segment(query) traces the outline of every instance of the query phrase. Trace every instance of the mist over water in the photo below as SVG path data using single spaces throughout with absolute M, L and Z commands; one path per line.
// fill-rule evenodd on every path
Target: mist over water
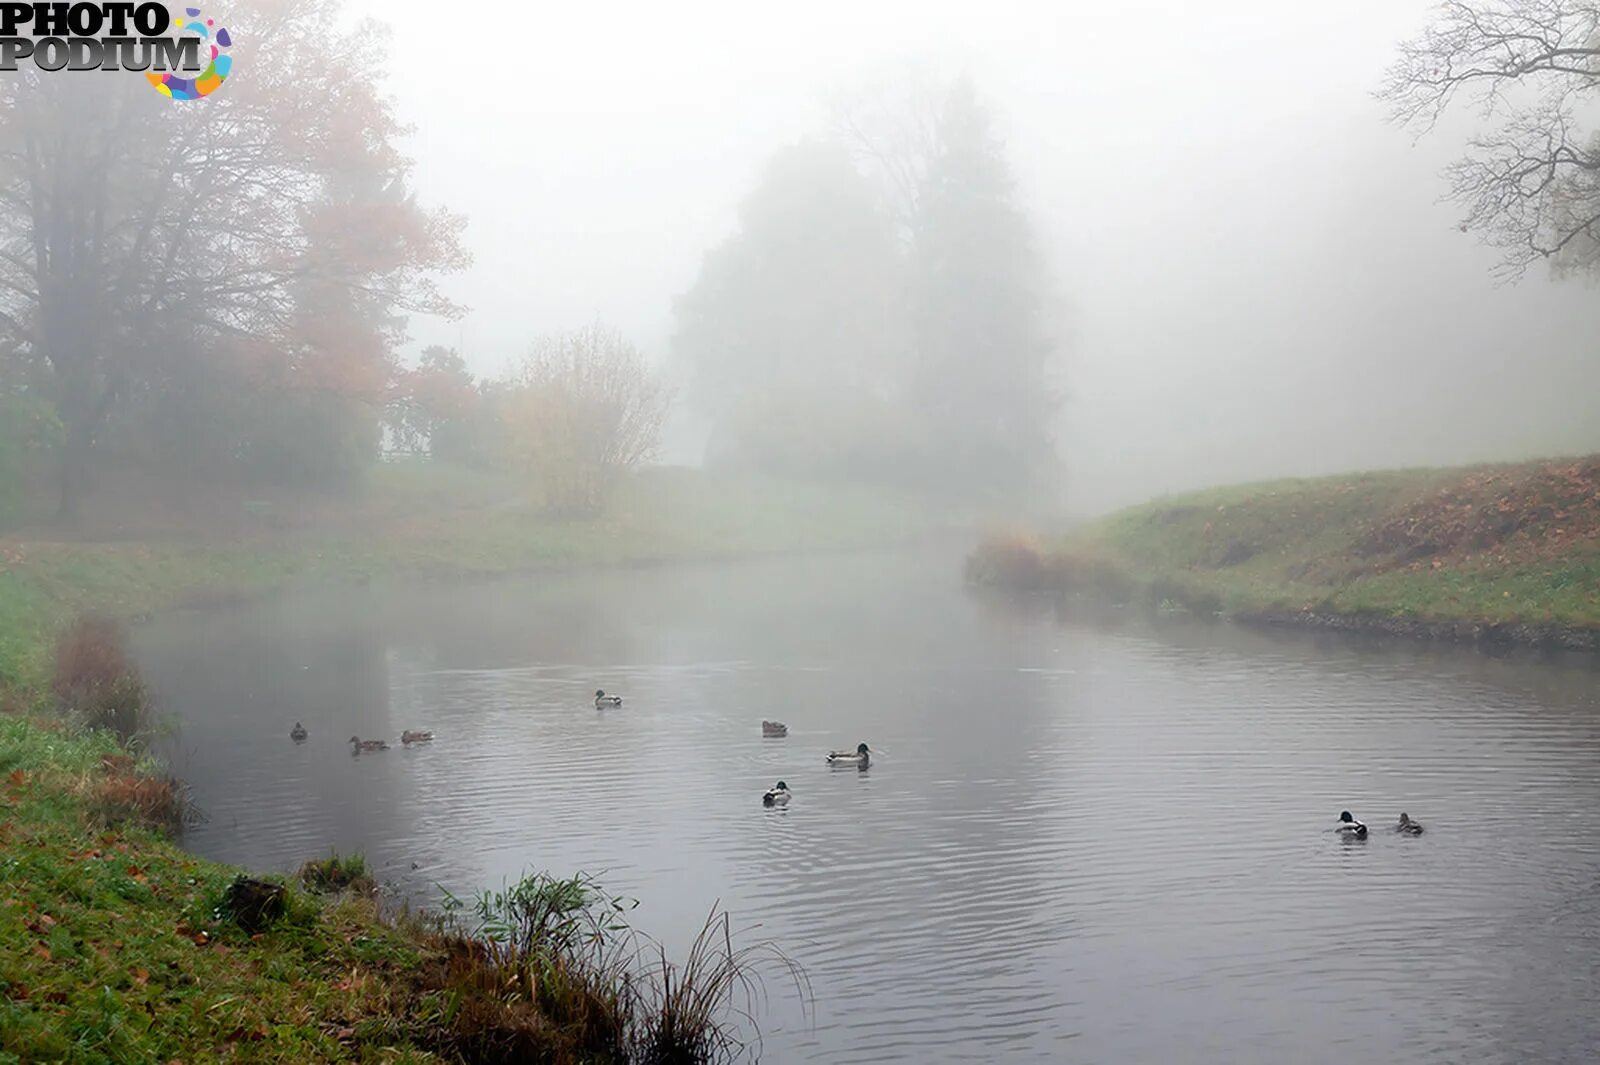
M 213 887 L 243 870 L 286 873 L 330 852 L 363 854 L 390 902 L 433 907 L 535 874 L 586 875 L 639 903 L 632 922 L 681 960 L 712 911 L 796 961 L 816 994 L 806 1001 L 773 972 L 755 1015 L 766 1060 L 812 1062 L 1558 1063 L 1600 1061 L 1600 667 L 1586 659 L 1258 634 L 1220 616 L 1594 647 L 1600 628 L 1600 145 L 1587 104 L 1600 89 L 1600 5 L 1559 0 L 1366 0 L 1340 5 L 822 0 L 784 8 L 730 0 L 530 6 L 505 0 L 228 0 L 229 76 L 201 101 L 163 98 L 142 77 L 27 68 L 0 79 L 0 706 L 61 719 L 14 718 L 13 802 L 62 869 L 109 845 L 102 824 L 173 809 L 180 779 L 208 817 L 181 840 L 212 867 L 130 833 L 129 877 L 194 889 L 146 893 L 139 915 L 205 945 L 244 989 L 226 1029 L 185 1032 L 176 1006 L 146 1026 L 116 1025 L 168 992 L 166 965 L 110 936 L 119 922 L 51 918 L 3 986 L 31 1030 L 0 1031 L 0 1058 L 108 1025 L 121 1057 L 189 1060 L 270 1031 L 351 1053 L 478 1052 L 649 1035 L 655 1006 L 623 995 L 578 1019 L 466 929 L 447 945 L 371 916 L 427 959 L 383 968 L 362 1019 L 341 1015 L 346 955 L 300 959 L 304 929 L 344 922 L 351 911 L 294 908 L 294 930 L 232 953 Z M 1309 487 L 1232 490 L 1091 525 L 1077 520 L 1192 488 L 1337 473 Z M 175 727 L 156 741 L 171 778 L 96 746 L 107 729 L 140 751 L 145 692 Z M 604 997 L 636 976 L 555 965 L 560 986 Z M 94 956 L 144 976 L 49 984 Z M 1333 831 L 1344 808 L 1373 826 L 1363 841 Z M 1389 831 L 1403 809 L 1428 827 L 1417 839 Z M 824 757 L 870 744 L 865 772 Z M 452 1003 L 435 1017 L 396 1017 L 420 999 Z M 1560 463 L 1404 473 L 1557 456 Z M 31 910 L 54 904 L 30 871 Z M 793 803 L 761 806 L 781 779 Z
M 498 883 L 529 868 L 602 872 L 608 888 L 642 899 L 636 922 L 680 953 L 716 900 L 805 966 L 817 996 L 810 1023 L 777 979 L 763 1020 L 767 1060 L 940 1062 L 1094 1060 L 1506 1062 L 1583 1060 L 1597 1044 L 1592 947 L 1600 932 L 1600 848 L 1588 828 L 1600 742 L 1593 665 L 1585 660 L 1489 659 L 1457 652 L 1265 636 L 1214 624 L 1090 625 L 969 597 L 945 556 L 844 558 L 299 594 L 243 607 L 170 616 L 139 631 L 140 662 L 179 727 L 173 763 L 212 818 L 186 839 L 199 854 L 271 870 L 332 849 L 364 851 L 380 876 L 420 901 Z M 422 726 L 438 732 L 432 745 L 351 757 L 346 739 Z M 868 772 L 828 770 L 822 754 L 865 740 L 876 754 Z M 1329 830 L 1345 807 L 1373 826 L 1368 841 L 1345 844 Z M 781 777 L 795 793 L 788 810 L 762 809 L 760 793 Z M 1402 808 L 1428 826 L 1420 839 L 1387 832 Z M 594 687 L 625 694 L 622 710 L 596 712 Z M 762 718 L 788 722 L 787 739 L 762 739 Z M 302 746 L 286 737 L 297 717 L 312 731 Z

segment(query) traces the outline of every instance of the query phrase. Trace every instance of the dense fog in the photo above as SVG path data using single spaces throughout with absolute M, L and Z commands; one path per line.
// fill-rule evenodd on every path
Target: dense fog
M 730 3 L 537 10 L 494 0 L 457 16 L 426 3 L 356 1 L 324 24 L 304 0 L 259 0 L 237 11 L 239 70 L 213 98 L 172 108 L 133 77 L 95 82 L 35 70 L 8 78 L 0 134 L 11 236 L 1 278 L 0 436 L 14 454 L 58 452 L 62 515 L 74 509 L 96 467 L 137 465 L 188 484 L 350 486 L 386 451 L 504 470 L 534 468 L 561 509 L 597 510 L 617 472 L 656 462 L 952 493 L 999 507 L 1082 514 L 1205 484 L 1354 469 L 1517 459 L 1600 448 L 1592 234 L 1553 257 L 1570 275 L 1558 280 L 1542 257 L 1507 265 L 1506 212 L 1472 212 L 1443 172 L 1499 119 L 1458 100 L 1436 124 L 1396 122 L 1385 79 L 1438 13 L 1426 0 L 1293 10 L 1262 4 L 820 4 L 781 14 Z M 1547 232 L 1594 195 L 1582 165 L 1530 211 Z M 1579 144 L 1591 77 L 1570 77 L 1559 98 Z M 1581 34 L 1588 7 L 1554 8 L 1560 34 Z M 606 475 L 551 489 L 581 461 Z
M 1354 468 L 1499 459 L 1600 448 L 1600 419 L 1585 416 L 1600 375 L 1589 345 L 1600 311 L 1584 283 L 1553 284 L 1538 267 L 1518 286 L 1496 284 L 1496 254 L 1459 229 L 1439 171 L 1458 154 L 1475 117 L 1466 111 L 1423 139 L 1386 122 L 1386 107 L 1373 98 L 1400 40 L 1419 32 L 1433 6 L 1424 0 L 1308 8 L 1245 2 L 1196 5 L 1174 2 L 1123 4 L 817 4 L 781 13 L 734 3 L 543 9 L 533 18 L 507 2 L 474 8 L 477 25 L 527 24 L 513 63 L 473 60 L 459 77 L 414 79 L 404 73 L 437 63 L 436 7 L 410 2 L 365 5 L 394 28 L 393 90 L 418 129 L 411 142 L 421 189 L 444 202 L 479 205 L 466 237 L 478 261 L 450 285 L 474 310 L 464 324 L 417 328 L 418 336 L 463 347 L 473 365 L 488 372 L 524 342 L 528 318 L 575 326 L 599 314 L 663 357 L 672 331 L 672 300 L 692 283 L 704 252 L 732 230 L 737 206 L 774 150 L 829 130 L 834 101 L 966 72 L 994 110 L 1027 207 L 1056 274 L 1065 324 L 1059 437 L 1074 509 L 1097 509 L 1203 483 Z M 680 410 L 668 458 L 697 462 L 705 431 Z

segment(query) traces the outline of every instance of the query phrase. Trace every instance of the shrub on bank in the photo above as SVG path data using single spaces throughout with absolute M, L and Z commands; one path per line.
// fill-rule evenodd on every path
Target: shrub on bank
M 1057 546 L 1048 548 L 1034 535 L 1025 531 L 1010 530 L 988 534 L 967 558 L 965 565 L 966 580 L 971 584 L 1013 591 L 1047 592 L 1086 591 L 1113 598 L 1127 596 L 1136 589 L 1137 583 L 1111 559 L 1081 546 Z
M 364 856 L 358 853 L 346 856 L 331 853 L 327 858 L 306 860 L 296 874 L 299 880 L 307 889 L 320 894 L 330 894 L 344 892 L 370 896 L 376 893 L 377 883 L 369 873 Z
M 52 691 L 59 708 L 89 728 L 112 732 L 125 744 L 134 743 L 149 732 L 151 707 L 148 692 L 128 652 L 126 628 L 113 618 L 88 613 L 77 618 L 57 638 L 53 656 Z

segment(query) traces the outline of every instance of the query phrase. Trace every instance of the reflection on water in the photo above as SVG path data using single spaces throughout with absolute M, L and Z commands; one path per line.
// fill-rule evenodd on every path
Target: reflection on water
M 959 586 L 955 560 L 831 559 L 308 594 L 224 611 L 170 616 L 140 632 L 140 655 L 166 708 L 182 720 L 172 757 L 212 819 L 188 840 L 203 855 L 280 870 L 331 848 L 364 851 L 383 876 L 420 897 L 496 884 L 526 868 L 602 873 L 607 887 L 642 899 L 636 922 L 679 952 L 718 899 L 807 968 L 817 997 L 809 1023 L 777 985 L 765 1021 L 768 1061 L 1574 1062 L 1600 1060 L 1600 701 L 1591 661 L 1496 659 L 1454 651 L 1255 634 L 1215 625 L 1095 626 L 973 600 Z M 351 757 L 349 735 L 397 737 L 404 727 L 434 728 L 434 744 Z M 867 740 L 876 756 L 869 772 L 829 770 L 823 754 Z M 1365 843 L 1342 843 L 1328 829 L 1346 807 L 1376 829 Z M 1403 808 L 1429 826 L 1416 840 L 1383 832 Z M 760 794 L 782 777 L 795 794 L 788 809 L 763 809 Z M 595 711 L 594 688 L 625 694 L 623 710 Z M 788 722 L 787 739 L 762 739 L 762 718 Z M 286 736 L 296 718 L 312 731 L 302 746 Z

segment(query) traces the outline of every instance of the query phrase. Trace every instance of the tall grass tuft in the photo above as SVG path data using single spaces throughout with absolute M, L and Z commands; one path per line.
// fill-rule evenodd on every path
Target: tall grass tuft
M 447 897 L 446 909 L 457 931 L 446 939 L 448 961 L 443 988 L 454 1003 L 451 1026 L 459 1038 L 454 1050 L 476 1061 L 575 1060 L 626 1062 L 634 995 L 628 971 L 630 929 L 621 915 L 636 902 L 606 894 L 589 875 L 558 878 L 539 873 L 498 891 L 486 891 L 466 902 Z
M 649 981 L 644 982 L 633 1041 L 634 1061 L 644 1065 L 693 1065 L 738 1061 L 753 1050 L 761 1037 L 755 1009 L 766 1000 L 762 971 L 770 964 L 787 973 L 803 1003 L 810 999 L 810 984 L 803 970 L 772 942 L 760 941 L 736 946 L 729 915 L 713 908 L 681 967 L 670 963 L 663 948 L 656 948 L 657 966 Z M 752 1042 L 747 1042 L 743 1033 L 747 1026 Z
M 727 916 L 714 910 L 682 966 L 670 963 L 662 949 L 645 941 L 627 922 L 625 913 L 637 903 L 605 892 L 592 877 L 528 876 L 510 887 L 481 894 L 466 902 L 449 897 L 444 942 L 446 962 L 434 981 L 434 991 L 449 1005 L 442 1020 L 453 1036 L 448 1051 L 477 1062 L 506 1062 L 530 1060 L 604 1062 L 619 1065 L 710 1065 L 744 1059 L 759 1039 L 753 1009 L 764 993 L 759 969 L 774 960 L 787 970 L 804 998 L 810 990 L 802 970 L 768 943 L 737 947 Z
M 135 745 L 150 732 L 152 707 L 148 692 L 128 652 L 126 629 L 114 619 L 100 615 L 86 614 L 79 617 L 57 637 L 53 658 L 52 691 L 59 707 L 92 729 L 106 730 L 116 735 L 124 745 Z

